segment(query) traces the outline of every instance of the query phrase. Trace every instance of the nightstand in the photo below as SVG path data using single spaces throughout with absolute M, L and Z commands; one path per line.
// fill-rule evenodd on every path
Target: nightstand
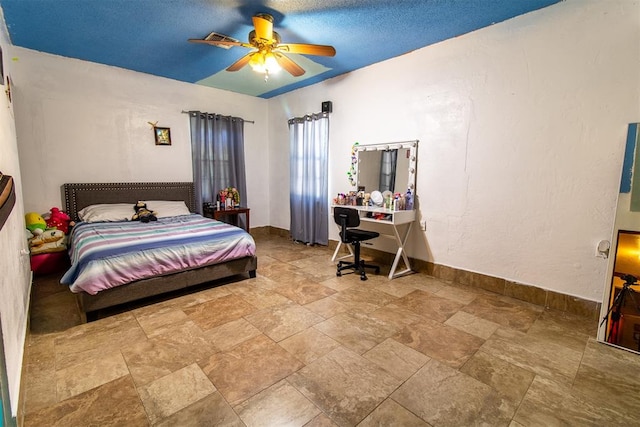
M 222 208 L 218 210 L 205 206 L 203 209 L 203 214 L 204 216 L 232 224 L 232 225 L 239 226 L 238 215 L 243 214 L 245 215 L 245 229 L 248 233 L 250 229 L 250 208 L 245 207 L 227 208 L 226 209 Z

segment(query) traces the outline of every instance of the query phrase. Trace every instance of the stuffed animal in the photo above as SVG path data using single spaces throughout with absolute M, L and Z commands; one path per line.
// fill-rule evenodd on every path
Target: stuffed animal
M 38 235 L 43 233 L 47 227 L 46 223 L 40 214 L 34 212 L 30 212 L 25 214 L 25 218 L 26 228 L 34 235 Z
M 69 227 L 74 225 L 69 216 L 64 212 L 60 211 L 58 207 L 53 207 L 47 215 L 45 219 L 47 228 L 50 229 L 57 229 L 61 231 L 65 234 L 68 234 L 69 230 Z
M 139 201 L 135 206 L 134 204 L 134 209 L 136 213 L 133 215 L 132 220 L 138 220 L 142 222 L 146 223 L 150 221 L 157 221 L 156 212 L 148 210 L 146 203 Z
M 29 245 L 32 255 L 55 252 L 65 251 L 67 248 L 65 234 L 60 230 L 51 229 L 43 232 L 29 241 Z

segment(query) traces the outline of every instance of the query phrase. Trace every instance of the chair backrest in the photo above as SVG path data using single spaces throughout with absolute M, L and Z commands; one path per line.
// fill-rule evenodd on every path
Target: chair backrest
M 340 236 L 344 244 L 348 242 L 347 236 L 346 229 L 356 227 L 360 225 L 360 219 L 359 215 L 358 210 L 349 208 L 339 207 L 334 207 L 334 220 L 341 228 Z

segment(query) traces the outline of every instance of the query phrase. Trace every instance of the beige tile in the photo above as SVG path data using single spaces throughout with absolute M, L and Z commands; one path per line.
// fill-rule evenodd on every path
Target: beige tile
M 24 363 L 22 379 L 22 391 L 23 393 L 22 402 L 25 412 L 32 412 L 36 410 L 57 403 L 56 393 L 55 360 L 55 347 L 53 334 L 47 335 L 31 335 L 27 341 L 28 343 L 25 349 Z
M 555 310 L 545 310 L 527 331 L 528 335 L 540 337 L 580 352 L 584 351 L 588 338 L 596 336 L 597 321 L 573 314 L 560 312 Z
M 229 427 L 244 427 L 245 425 L 224 399 L 219 392 L 215 392 L 163 419 L 154 426 L 160 427 L 208 427 L 212 426 Z
M 431 320 L 426 319 L 421 323 L 416 323 L 405 327 L 391 338 L 428 356 L 439 360 L 454 368 L 459 368 L 483 345 L 484 340 L 472 335 L 454 328 Z
M 623 420 L 619 417 L 617 422 L 611 423 L 610 414 L 606 414 L 603 408 L 596 407 L 572 394 L 569 386 L 541 376 L 536 376 L 515 415 L 513 420 L 525 426 L 536 425 L 542 426 L 561 425 L 571 426 L 575 425 L 588 426 L 629 425 L 619 422 Z
M 355 313 L 345 313 L 339 314 L 327 320 L 317 324 L 314 327 L 346 347 L 359 354 L 363 353 L 370 349 L 395 333 L 397 329 L 393 324 L 366 314 L 353 312 Z
M 364 358 L 346 349 L 339 347 L 293 374 L 287 379 L 290 383 L 339 425 L 355 425 L 363 419 L 374 409 L 401 383 L 381 368 Z
M 336 315 L 342 313 L 346 312 L 350 310 L 348 306 L 339 302 L 329 296 L 328 298 L 317 300 L 308 304 L 304 305 L 304 307 L 318 314 L 327 319 Z
M 444 324 L 486 340 L 501 326 L 499 324 L 486 320 L 480 318 L 463 311 L 459 311 L 447 320 Z
M 355 281 L 345 280 L 341 277 L 331 277 L 333 278 L 326 279 L 320 282 L 319 283 L 326 287 L 333 289 L 337 291 L 343 291 L 351 287 L 359 285 Z
M 459 371 L 490 386 L 506 399 L 511 401 L 517 406 L 521 401 L 532 382 L 535 376 L 533 372 L 509 363 L 481 351 L 477 351 L 471 358 Z
M 236 295 L 228 295 L 223 297 L 202 303 L 185 309 L 184 311 L 195 324 L 205 331 L 232 321 L 236 320 L 257 310 L 257 308 L 243 300 L 242 298 Z
M 336 425 L 329 417 L 322 413 L 318 414 L 315 418 L 305 425 L 305 427 L 337 427 L 337 423 Z
M 201 362 L 202 369 L 230 405 L 236 405 L 284 378 L 301 368 L 303 364 L 266 336 L 262 335 L 246 341 L 228 351 L 215 354 L 206 361 Z
M 397 306 L 393 303 L 380 308 L 369 314 L 372 317 L 383 321 L 392 325 L 399 330 L 414 323 L 419 323 L 425 321 L 426 318 L 408 309 Z
M 61 401 L 89 390 L 129 374 L 128 369 L 122 354 L 118 351 L 107 354 L 103 354 L 101 358 L 82 362 L 64 369 L 56 371 L 56 380 L 57 400 Z
M 463 308 L 463 311 L 476 316 L 522 332 L 526 332 L 540 315 L 543 310 L 541 307 L 512 299 L 507 297 L 479 295 L 475 300 Z
M 202 371 L 197 364 L 193 364 L 172 373 L 138 389 L 141 400 L 152 423 L 155 423 L 183 409 L 216 391 L 213 385 Z
M 407 409 L 432 425 L 437 426 L 489 425 L 508 425 L 517 407 L 504 399 L 494 390 L 489 386 L 485 384 L 435 360 L 431 360 L 396 391 L 390 397 Z
M 372 288 L 367 288 L 365 284 L 358 286 L 353 286 L 332 296 L 331 298 L 346 306 L 351 311 L 356 311 L 365 313 L 373 311 L 390 303 L 398 299 L 386 293 Z M 359 278 L 353 280 L 360 282 Z M 347 277 L 343 277 L 343 279 L 347 279 Z
M 393 400 L 391 399 L 387 399 L 362 421 L 357 427 L 394 426 L 402 426 L 429 427 L 429 425 L 424 421 Z
M 471 289 L 466 289 L 460 286 L 456 286 L 446 285 L 436 292 L 435 291 L 435 295 L 442 298 L 446 298 L 460 303 L 466 305 L 470 303 L 477 298 L 479 294 L 470 290 Z
M 464 306 L 464 304 L 445 298 L 440 297 L 425 291 L 417 290 L 395 301 L 390 307 L 399 307 L 404 308 L 412 311 L 420 315 L 440 322 L 444 322 Z
M 609 419 L 611 424 L 628 425 L 640 425 L 640 384 L 637 378 L 620 378 L 616 372 L 611 374 L 593 368 L 587 365 L 581 365 L 579 369 L 572 387 L 571 394 L 588 403 L 595 408 L 601 408 L 600 413 L 605 419 Z
M 255 286 L 252 282 L 246 282 L 236 284 L 230 288 L 233 293 L 239 296 L 254 307 L 261 309 L 288 303 L 291 300 L 273 290 Z
M 320 413 L 320 410 L 284 379 L 234 407 L 234 410 L 248 427 L 255 426 L 302 426 L 311 420 Z
M 487 340 L 481 348 L 483 351 L 510 363 L 549 378 L 554 378 L 569 383 L 573 381 L 582 357 L 582 353 L 538 337 L 532 336 L 507 328 L 500 328 Z
M 280 346 L 293 355 L 299 360 L 305 364 L 309 364 L 320 357 L 326 354 L 340 345 L 340 344 L 331 338 L 314 328 L 309 328 L 279 342 Z
M 430 358 L 417 351 L 399 343 L 392 339 L 387 339 L 362 355 L 367 359 L 375 363 L 400 380 L 405 381 L 426 363 Z
M 278 342 L 294 334 L 323 321 L 324 318 L 305 308 L 293 303 L 288 303 L 266 308 L 245 316 L 245 319 L 274 341 Z
M 156 304 L 157 305 L 148 306 L 132 311 L 138 322 L 148 338 L 162 333 L 167 326 L 172 326 L 180 322 L 184 322 L 188 320 L 187 316 L 182 310 L 169 306 L 169 307 Z
M 301 305 L 307 304 L 330 296 L 336 293 L 336 291 L 330 288 L 324 286 L 314 281 L 305 278 L 304 280 L 296 281 L 276 288 L 275 291 L 295 302 Z
M 60 370 L 70 366 L 81 360 L 92 360 L 101 358 L 103 354 L 116 350 L 124 343 L 138 342 L 145 341 L 147 337 L 132 313 L 124 313 L 87 324 L 80 325 L 59 334 L 55 340 L 56 369 Z
M 127 346 L 123 346 L 122 351 L 130 372 L 137 386 L 142 386 L 201 360 L 218 351 L 218 349 L 209 338 L 207 334 L 203 333 L 192 321 L 178 323 L 174 328 L 165 329 L 164 333 L 144 341 Z
M 390 280 L 384 275 L 369 274 L 369 280 L 363 283 L 356 274 L 336 277 L 330 249 L 291 243 L 285 230 L 274 229 L 257 239 L 260 260 L 257 278 L 216 281 L 216 285 L 79 326 L 75 296 L 53 278 L 33 283 L 29 335 L 26 340 L 19 412 L 26 426 L 123 425 L 152 425 L 136 390 L 176 378 L 178 384 L 159 387 L 168 395 L 155 394 L 154 426 L 244 425 L 225 398 L 234 405 L 254 404 L 247 412 L 256 411 L 266 418 L 282 415 L 267 408 L 293 391 L 275 392 L 286 381 L 324 412 L 311 417 L 305 426 L 368 425 L 508 425 L 512 427 L 535 425 L 639 425 L 640 358 L 635 354 L 594 341 L 597 318 L 584 315 L 599 304 L 548 291 L 547 306 L 561 309 L 552 310 L 486 291 L 486 287 L 509 293 L 513 287 L 502 280 L 422 262 L 430 271 L 463 281 L 464 285 L 417 273 Z M 300 326 L 284 313 L 265 316 L 273 323 L 261 326 L 275 337 L 289 326 L 298 332 L 276 344 L 245 318 L 290 300 L 273 289 L 288 289 L 300 301 L 314 300 L 303 308 L 321 317 L 334 339 L 314 327 Z M 200 396 L 180 388 L 197 386 L 198 381 L 180 380 L 180 371 L 196 362 L 220 390 Z M 426 302 L 455 303 L 444 325 L 425 316 L 448 316 L 445 305 L 428 306 Z M 122 353 L 130 373 L 97 386 L 123 367 L 117 352 Z M 57 378 L 61 381 L 61 395 L 93 387 L 57 403 Z M 399 389 L 410 395 L 402 406 L 388 395 Z M 318 287 L 307 284 L 321 285 L 333 294 L 316 300 Z M 424 299 L 407 302 L 414 290 Z M 394 303 L 401 299 L 418 313 Z M 513 419 L 508 416 L 518 401 L 520 405 Z M 350 352 L 343 344 L 358 350 L 362 356 Z M 397 388 L 405 377 L 407 390 Z
M 129 376 L 124 376 L 49 407 L 31 413 L 25 414 L 24 427 L 58 426 L 62 427 L 71 426 L 118 426 L 148 426 L 149 424 L 144 408 L 141 403 L 132 380 Z
M 262 333 L 253 325 L 243 318 L 240 318 L 209 330 L 205 334 L 212 344 L 222 351 L 226 351 L 252 338 L 262 335 Z
M 406 275 L 386 282 L 392 284 L 398 283 L 414 290 L 419 290 L 435 294 L 447 287 L 447 283 L 444 281 L 434 277 L 421 273 Z

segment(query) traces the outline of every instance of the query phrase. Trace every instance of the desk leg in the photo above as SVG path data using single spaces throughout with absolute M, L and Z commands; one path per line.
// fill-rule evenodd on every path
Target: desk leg
M 398 228 L 394 224 L 393 228 L 395 237 L 398 244 L 398 249 L 391 268 L 388 278 L 392 279 L 412 272 L 409 259 L 406 254 L 404 248 L 411 229 L 413 225 L 413 222 L 410 222 L 402 238 L 398 232 Z M 396 270 L 401 256 L 406 266 L 406 269 L 396 273 L 395 269 Z

